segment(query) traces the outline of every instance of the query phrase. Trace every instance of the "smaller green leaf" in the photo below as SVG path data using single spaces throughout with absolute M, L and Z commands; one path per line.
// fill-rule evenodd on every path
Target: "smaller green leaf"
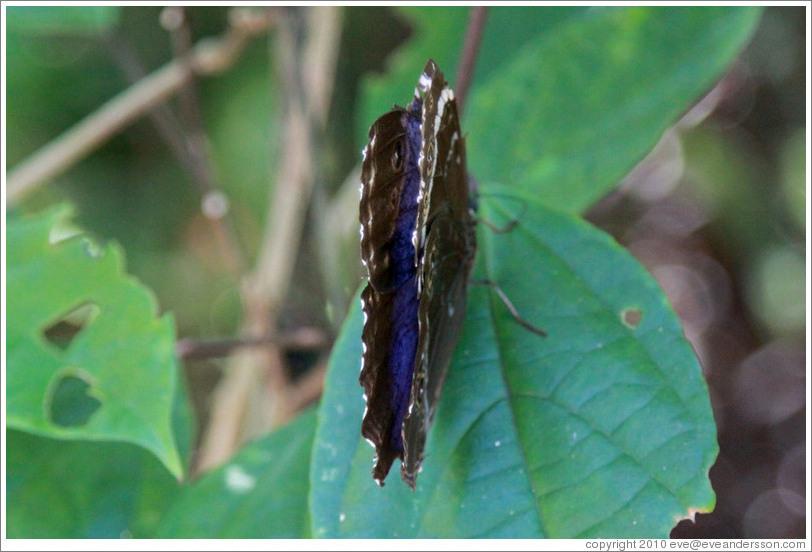
M 59 240 L 58 236 L 66 231 L 67 208 L 60 207 L 36 216 L 10 219 L 8 224 L 7 279 L 8 302 L 7 411 L 7 426 L 52 438 L 125 441 L 141 446 L 155 454 L 176 478 L 184 473 L 170 422 L 177 377 L 177 361 L 174 354 L 175 326 L 171 316 L 156 317 L 157 306 L 151 292 L 123 273 L 123 254 L 114 244 L 101 248 L 81 234 Z M 56 337 L 60 326 L 70 327 L 76 321 L 81 325 L 64 336 Z
M 249 444 L 233 459 L 226 464 L 186 486 L 162 520 L 156 536 L 162 538 L 300 538 L 308 536 L 307 515 L 308 476 L 311 450 L 315 428 L 315 410 L 299 416 L 295 421 L 264 438 Z

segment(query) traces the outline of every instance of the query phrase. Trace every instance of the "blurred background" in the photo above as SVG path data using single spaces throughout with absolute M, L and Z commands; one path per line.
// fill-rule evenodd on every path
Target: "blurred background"
M 251 11 L 226 8 L 133 7 L 83 11 L 72 8 L 9 8 L 7 23 L 7 167 L 9 178 L 31 154 L 146 75 L 152 75 L 177 56 L 190 55 L 203 38 L 245 34 L 236 55 L 125 128 L 12 208 L 30 212 L 67 199 L 76 205 L 77 222 L 102 239 L 119 241 L 127 253 L 128 271 L 155 291 L 162 309 L 175 314 L 190 395 L 199 418 L 199 469 L 206 468 L 207 440 L 214 439 L 232 388 L 253 383 L 223 381 L 231 338 L 278 341 L 278 357 L 267 362 L 276 369 L 253 393 L 276 393 L 273 412 L 255 412 L 256 427 L 242 427 L 243 439 L 281 422 L 318 398 L 327 354 L 362 275 L 357 249 L 358 172 L 364 125 L 356 100 L 365 77 L 384 70 L 386 58 L 410 37 L 409 23 L 387 7 L 342 9 L 339 27 L 298 10 Z M 585 217 L 627 247 L 654 275 L 670 299 L 704 368 L 719 433 L 720 455 L 709 476 L 717 495 L 717 510 L 677 525 L 672 537 L 806 538 L 806 339 L 807 73 L 805 9 L 767 8 L 752 41 L 718 85 L 665 134 L 652 153 Z M 275 310 L 274 328 L 254 323 L 249 306 L 264 273 L 254 268 L 264 260 L 283 267 L 284 282 L 268 285 L 258 304 Z M 305 26 L 319 26 L 341 46 L 334 49 L 297 40 Z M 290 160 L 303 133 L 315 146 L 303 163 Z M 298 127 L 295 113 L 304 113 L 310 127 Z M 303 166 L 313 168 L 305 177 L 296 172 Z

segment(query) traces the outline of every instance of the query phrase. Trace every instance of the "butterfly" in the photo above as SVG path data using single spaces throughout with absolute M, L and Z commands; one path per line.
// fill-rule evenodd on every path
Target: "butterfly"
M 406 108 L 396 107 L 376 120 L 370 129 L 362 167 L 360 211 L 362 260 L 368 272 L 368 282 L 361 295 L 364 317 L 362 367 L 359 380 L 364 389 L 366 406 L 361 433 L 376 449 L 373 477 L 381 487 L 396 457 L 401 459 L 401 478 L 414 490 L 423 457 L 426 439 L 440 395 L 441 388 L 459 336 L 466 309 L 467 288 L 476 248 L 475 225 L 470 198 L 464 137 L 461 132 L 456 100 L 436 62 L 429 59 L 415 89 L 414 99 Z

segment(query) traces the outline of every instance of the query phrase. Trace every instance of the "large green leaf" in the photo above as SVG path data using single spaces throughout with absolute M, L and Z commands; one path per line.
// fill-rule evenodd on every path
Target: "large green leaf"
M 156 536 L 164 538 L 299 538 L 308 536 L 307 517 L 307 499 L 309 464 L 315 426 L 315 410 L 302 415 L 289 425 L 243 448 L 235 458 L 185 488 L 161 521 Z
M 471 171 L 481 181 L 495 181 L 537 192 L 546 204 L 575 212 L 585 209 L 611 189 L 655 144 L 663 132 L 706 91 L 730 64 L 753 30 L 761 13 L 758 8 L 724 7 L 638 7 L 630 8 L 603 8 L 584 11 L 536 38 L 504 62 L 504 67 L 474 87 L 464 122 Z
M 61 439 L 111 440 L 129 442 L 143 447 L 154 453 L 174 476 L 180 478 L 184 472 L 170 424 L 177 376 L 174 323 L 169 315 L 156 319 L 156 303 L 151 293 L 124 273 L 122 254 L 117 246 L 99 247 L 80 234 L 57 241 L 59 231 L 64 231 L 68 210 L 62 206 L 38 216 L 15 218 L 9 221 L 7 235 L 7 427 Z M 79 333 L 64 343 L 48 338 L 46 331 L 65 316 L 97 313 L 86 320 Z
M 612 239 L 573 216 L 546 209 L 530 195 L 507 199 L 483 198 L 482 216 L 498 225 L 518 217 L 518 227 L 498 234 L 481 224 L 475 278 L 487 278 L 498 283 L 524 317 L 549 332 L 544 339 L 518 325 L 490 287 L 471 287 L 467 316 L 427 446 L 426 457 L 414 494 L 400 481 L 396 465 L 382 489 L 371 478 L 373 450 L 359 435 L 364 405 L 357 379 L 361 355 L 361 312 L 356 304 L 334 349 L 320 410 L 311 473 L 312 534 L 319 537 L 666 537 L 678 519 L 713 508 L 714 498 L 707 475 L 717 452 L 714 423 L 701 368 L 662 292 L 648 273 Z

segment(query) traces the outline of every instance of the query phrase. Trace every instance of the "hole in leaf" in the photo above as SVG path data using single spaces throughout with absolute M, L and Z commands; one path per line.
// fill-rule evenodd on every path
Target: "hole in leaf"
M 78 336 L 82 329 L 92 323 L 98 314 L 100 310 L 96 304 L 88 302 L 81 305 L 64 315 L 42 331 L 43 337 L 52 345 L 63 351 L 67 350 L 74 339 Z
M 80 377 L 72 375 L 62 377 L 57 384 L 52 397 L 50 410 L 51 420 L 55 425 L 62 427 L 75 427 L 85 425 L 100 406 L 101 402 L 95 398 L 88 395 L 87 391 L 91 387 L 89 383 Z
M 622 311 L 621 316 L 623 324 L 630 328 L 634 329 L 638 327 L 641 321 L 643 314 L 640 309 L 632 308 L 627 308 Z

